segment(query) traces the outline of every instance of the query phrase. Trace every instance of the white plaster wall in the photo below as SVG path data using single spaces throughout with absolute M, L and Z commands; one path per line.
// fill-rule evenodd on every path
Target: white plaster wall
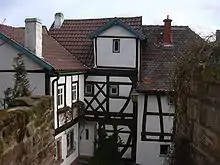
M 102 82 L 106 82 L 106 77 L 104 76 L 88 76 L 86 80 L 87 81 L 91 81 Z
M 64 87 L 66 84 L 66 100 L 63 101 L 66 101 L 66 106 L 72 107 L 72 90 L 71 92 L 72 86 L 72 82 L 76 82 L 79 81 L 79 89 L 77 89 L 79 93 L 79 100 L 84 101 L 84 75 L 75 75 L 71 76 L 72 75 L 68 76 L 60 76 L 58 82 L 58 84 L 64 84 Z M 57 89 L 57 82 L 55 82 L 54 85 L 54 98 L 53 96 L 54 102 L 54 121 L 55 130 L 57 127 Z M 50 89 L 52 89 L 52 81 L 57 77 L 51 77 L 50 80 Z M 52 96 L 52 92 L 51 90 L 51 94 Z
M 113 47 L 112 49 L 113 43 L 113 39 L 118 39 L 116 38 L 97 38 L 97 66 L 101 66 L 120 67 L 127 67 L 131 68 L 131 67 L 135 68 L 136 62 L 136 39 L 130 38 L 117 38 L 120 39 L 120 53 L 113 53 Z
M 142 165 L 150 165 L 148 164 L 157 165 L 162 165 L 165 161 L 165 157 L 161 156 L 160 155 L 160 145 L 163 144 L 170 144 L 170 142 L 157 142 L 141 141 L 142 123 L 143 119 L 144 103 L 144 94 L 140 93 L 139 92 L 138 101 L 138 115 L 137 142 L 137 163 L 141 164 Z M 155 132 L 160 131 L 159 118 L 156 116 L 148 116 L 147 119 L 147 127 L 146 127 L 148 132 Z M 157 96 L 151 95 L 149 96 L 148 97 L 148 112 L 158 112 L 158 109 L 156 97 Z M 168 116 L 166 116 L 164 121 L 164 131 L 169 133 L 172 128 L 173 124 L 173 118 Z M 161 101 L 163 113 L 167 112 L 169 107 L 166 96 L 161 96 Z M 149 135 L 148 138 L 152 138 Z
M 123 82 L 132 83 L 132 82 L 129 77 L 121 77 L 115 76 L 111 76 L 109 79 L 110 82 Z
M 61 136 L 62 142 L 62 158 L 64 161 L 60 164 L 63 165 L 69 165 L 78 157 L 79 151 L 79 143 L 78 139 L 79 125 L 77 122 L 75 125 L 64 131 L 56 136 L 55 139 L 59 139 Z M 72 154 L 67 157 L 67 134 L 70 130 L 74 129 L 74 140 L 76 145 L 76 149 Z
M 64 160 L 64 162 L 60 165 L 69 165 L 78 157 L 79 151 L 79 125 L 77 122 L 75 125 L 68 129 L 64 131 L 55 137 L 55 139 L 62 137 L 62 157 Z M 66 86 L 66 105 L 71 107 L 72 101 L 72 92 L 71 90 L 72 82 L 79 82 L 79 89 L 77 89 L 79 93 L 79 99 L 80 101 L 84 101 L 84 75 L 71 75 L 69 76 L 60 76 L 58 82 L 55 82 L 54 85 L 54 122 L 55 130 L 57 127 L 57 87 L 57 83 L 59 84 L 65 84 Z M 66 133 L 73 128 L 74 128 L 74 139 L 76 143 L 76 150 L 68 157 L 66 157 L 67 153 L 67 149 Z M 50 80 L 51 84 L 50 84 L 52 90 L 52 88 L 52 81 L 57 77 L 51 77 Z M 52 91 L 51 89 L 51 94 L 52 96 Z
M 160 155 L 160 145 L 166 144 L 170 144 L 171 143 L 159 142 L 150 142 L 140 141 L 138 142 L 137 151 L 137 160 L 136 162 L 141 165 L 164 165 L 166 158 L 166 157 Z
M 101 34 L 99 35 L 102 36 L 122 36 L 131 37 L 135 37 L 134 35 L 122 27 L 117 25 L 113 26 L 105 31 Z
M 31 90 L 34 95 L 44 95 L 45 93 L 45 74 L 43 73 L 28 73 L 27 76 L 29 80 L 30 84 L 30 92 Z M 4 97 L 4 92 L 8 87 L 13 88 L 14 86 L 14 76 L 15 72 L 0 72 L 0 99 L 3 99 Z
M 79 100 L 84 102 L 84 75 L 79 75 Z
M 109 101 L 109 107 L 110 112 L 119 112 L 121 108 L 122 108 L 126 101 L 126 99 L 110 98 Z M 129 96 L 132 85 L 123 85 L 119 85 L 119 96 L 123 96 L 127 97 Z M 120 82 L 132 83 L 130 82 L 132 81 L 128 78 L 130 77 L 124 77 L 110 76 L 109 79 L 110 85 L 112 81 L 113 82 L 117 82 L 120 84 Z M 86 80 L 86 81 L 99 82 L 106 82 L 106 76 L 88 76 Z M 133 113 L 133 104 L 131 100 L 130 101 L 127 107 L 124 112 L 127 113 Z M 102 93 L 99 93 L 99 95 L 97 97 L 100 102 L 102 102 L 105 98 Z M 98 103 L 94 100 L 92 104 L 92 105 L 94 108 L 98 107 Z M 95 85 L 94 90 L 94 94 L 96 94 L 99 90 Z M 89 96 L 84 97 L 90 102 L 90 100 L 94 97 Z M 103 88 L 103 90 L 106 94 L 106 84 Z M 103 84 L 99 83 L 98 84 L 100 88 Z M 103 107 L 106 108 L 106 104 L 104 102 Z M 102 109 L 97 110 L 100 111 L 102 111 Z M 91 110 L 90 108 L 87 110 Z
M 15 49 L 10 45 L 8 43 L 4 43 L 0 48 L 0 70 L 14 70 L 13 66 L 14 60 L 14 59 L 20 52 Z M 24 54 L 23 59 L 25 64 L 26 70 L 41 70 L 42 68 L 41 66 L 36 63 L 36 62 L 29 58 L 25 55 Z M 0 39 L 0 44 L 2 44 L 3 42 L 4 41 Z

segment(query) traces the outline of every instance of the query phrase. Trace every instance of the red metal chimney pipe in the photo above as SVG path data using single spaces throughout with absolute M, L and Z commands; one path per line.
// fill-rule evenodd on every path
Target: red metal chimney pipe
M 163 20 L 164 24 L 164 30 L 163 41 L 164 45 L 171 45 L 171 41 L 172 43 L 171 38 L 171 24 L 172 20 L 170 18 L 169 20 L 169 15 L 167 15 L 167 18 Z

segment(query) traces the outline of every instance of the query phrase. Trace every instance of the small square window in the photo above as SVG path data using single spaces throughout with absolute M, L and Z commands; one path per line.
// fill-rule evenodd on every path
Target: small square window
M 169 145 L 160 145 L 160 155 L 167 155 L 169 150 Z
M 58 108 L 62 108 L 64 105 L 64 86 L 58 86 L 57 95 L 57 104 Z
M 110 89 L 109 87 L 110 93 L 109 91 L 110 95 L 115 96 L 119 95 L 119 86 L 117 85 L 110 85 Z
M 74 103 L 77 99 L 77 84 L 72 84 L 72 100 Z
M 93 84 L 89 84 L 89 83 L 85 85 L 85 95 L 88 96 L 92 96 L 94 93 L 94 88 Z
M 113 39 L 113 53 L 120 53 L 120 39 Z

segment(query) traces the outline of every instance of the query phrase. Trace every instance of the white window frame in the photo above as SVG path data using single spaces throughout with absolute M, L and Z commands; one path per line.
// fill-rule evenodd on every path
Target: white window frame
M 85 95 L 88 96 L 92 96 L 94 93 L 94 85 L 90 83 L 86 83 L 88 84 L 85 84 Z M 88 92 L 87 90 L 87 86 L 90 86 L 91 88 L 91 92 Z
M 119 85 L 110 85 L 109 88 L 109 94 L 112 96 L 118 96 L 119 94 Z M 113 93 L 112 90 L 114 87 L 116 89 L 116 93 Z
M 78 97 L 77 99 L 78 96 L 77 95 L 78 90 L 77 92 L 78 88 L 77 90 L 77 83 L 73 83 L 72 86 L 72 101 L 73 103 L 77 101 Z M 73 97 L 74 95 L 75 92 L 75 97 Z
M 120 39 L 113 39 L 113 53 L 120 53 Z M 118 50 L 115 49 L 115 43 L 118 42 Z
M 59 109 L 64 107 L 64 86 L 58 86 L 57 91 L 57 106 L 58 108 Z M 59 93 L 60 89 L 62 91 L 63 92 Z M 62 103 L 60 104 L 58 104 L 58 103 Z M 60 98 L 61 96 L 61 100 Z M 61 101 L 58 101 L 59 100 Z

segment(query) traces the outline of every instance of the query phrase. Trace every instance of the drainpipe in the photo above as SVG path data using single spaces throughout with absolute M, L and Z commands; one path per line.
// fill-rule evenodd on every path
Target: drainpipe
M 57 72 L 55 72 L 56 77 L 57 76 L 52 82 L 52 93 L 53 99 L 54 101 L 54 89 L 55 91 L 54 86 L 55 82 L 59 80 L 60 76 L 61 75 Z M 55 108 L 54 103 L 53 101 L 53 119 L 54 119 L 54 115 L 55 117 L 54 112 Z M 55 124 L 54 122 L 53 126 Z M 56 120 L 54 120 L 54 121 L 55 121 Z

